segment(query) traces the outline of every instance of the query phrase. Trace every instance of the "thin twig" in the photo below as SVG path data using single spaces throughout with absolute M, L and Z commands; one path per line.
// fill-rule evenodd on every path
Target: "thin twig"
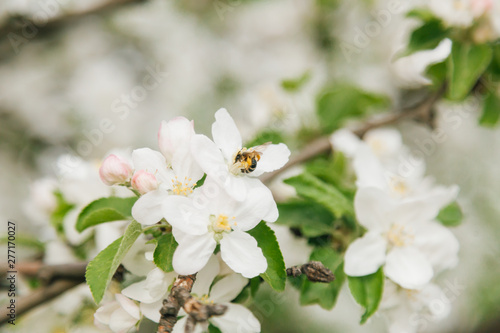
M 435 104 L 442 96 L 445 90 L 445 85 L 438 91 L 431 95 L 415 108 L 405 109 L 388 114 L 387 116 L 370 121 L 364 122 L 363 124 L 353 131 L 357 136 L 361 137 L 368 131 L 375 128 L 396 123 L 404 119 L 427 118 L 431 112 Z M 261 176 L 260 180 L 265 183 L 269 183 L 279 175 L 294 166 L 299 165 L 312 159 L 322 154 L 330 152 L 332 148 L 330 143 L 329 136 L 323 136 L 313 141 L 307 145 L 298 153 L 291 157 L 287 164 L 279 169 Z
M 83 282 L 85 281 L 81 279 L 73 279 L 69 280 L 63 279 L 65 280 L 59 280 L 47 286 L 39 288 L 29 295 L 24 296 L 15 299 L 15 313 L 16 317 L 20 316 L 35 307 L 45 303 L 73 288 Z M 4 305 L 0 310 L 0 326 L 10 320 L 9 313 L 10 310 Z
M 197 323 L 205 323 L 211 316 L 219 316 L 223 314 L 227 311 L 227 306 L 219 304 L 206 304 L 199 301 L 190 294 L 192 286 L 196 278 L 196 274 L 192 275 L 184 276 L 179 276 L 174 283 L 168 298 L 163 301 L 163 306 L 160 312 L 161 316 L 157 333 L 163 333 L 172 332 L 173 328 L 177 321 L 177 316 L 181 307 L 183 307 L 189 317 L 185 329 L 187 333 L 193 332 Z
M 307 263 L 300 266 L 293 266 L 286 269 L 287 276 L 297 277 L 303 274 L 311 281 L 314 282 L 328 283 L 334 281 L 335 277 L 331 270 L 325 267 L 321 262 L 317 261 L 311 261 Z

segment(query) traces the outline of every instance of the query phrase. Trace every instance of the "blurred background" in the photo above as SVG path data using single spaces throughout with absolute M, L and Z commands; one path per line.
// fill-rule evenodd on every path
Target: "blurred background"
M 244 137 L 249 140 L 266 128 L 288 132 L 302 132 L 305 139 L 313 137 L 318 127 L 315 112 L 317 97 L 326 86 L 339 81 L 351 83 L 370 91 L 387 96 L 397 108 L 408 91 L 419 92 L 412 77 L 421 69 L 396 64 L 392 55 L 403 48 L 416 21 L 405 17 L 405 11 L 419 2 L 396 2 L 399 8 L 380 18 L 380 11 L 391 7 L 391 0 L 364 0 L 352 1 L 330 0 L 87 0 L 1 0 L 0 5 L 0 215 L 1 221 L 16 220 L 20 234 L 36 236 L 40 229 L 34 212 L 26 205 L 36 179 L 60 175 L 59 155 L 74 154 L 96 165 L 112 149 L 157 148 L 157 132 L 161 121 L 181 115 L 194 120 L 196 132 L 209 134 L 215 110 L 225 106 L 233 116 Z M 500 209 L 497 201 L 500 195 L 500 131 L 477 126 L 478 111 L 473 108 L 462 114 L 459 124 L 443 121 L 442 115 L 459 106 L 442 103 L 435 121 L 448 135 L 427 157 L 427 172 L 444 185 L 457 184 L 462 188 L 458 199 L 466 215 L 463 224 L 453 229 L 461 244 L 461 264 L 440 279 L 457 287 L 451 290 L 453 313 L 445 321 L 427 326 L 425 332 L 500 332 Z M 263 289 L 253 309 L 262 323 L 264 332 L 385 332 L 384 319 L 376 316 L 363 326 L 358 325 L 360 310 L 346 289 L 331 312 L 316 306 L 300 307 L 297 293 L 291 288 L 282 296 Z M 417 123 L 406 122 L 398 125 L 411 148 L 430 136 L 430 129 Z M 300 251 L 302 245 L 285 229 L 278 232 L 292 263 L 309 255 Z M 346 49 L 367 23 L 381 21 L 380 30 L 359 48 Z M 39 332 L 57 332 L 40 327 Z M 20 252 L 20 258 L 31 255 Z

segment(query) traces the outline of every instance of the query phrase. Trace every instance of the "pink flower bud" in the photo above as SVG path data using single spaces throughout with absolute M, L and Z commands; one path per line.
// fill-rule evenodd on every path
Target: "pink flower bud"
M 177 117 L 167 122 L 163 120 L 158 133 L 159 146 L 160 150 L 167 160 L 170 163 L 175 152 L 179 150 L 188 151 L 191 137 L 195 134 L 194 129 L 194 123 L 183 117 Z
M 478 17 L 491 10 L 492 10 L 493 6 L 493 1 L 491 0 L 473 0 L 471 4 L 471 6 L 472 12 L 475 17 Z
M 150 191 L 158 189 L 158 183 L 154 175 L 144 170 L 140 170 L 136 172 L 132 178 L 131 183 L 133 189 L 137 190 L 140 194 L 144 194 Z
M 111 154 L 104 160 L 99 170 L 99 174 L 101 179 L 108 186 L 126 183 L 130 178 L 132 174 L 132 169 L 129 163 L 123 159 L 113 154 Z

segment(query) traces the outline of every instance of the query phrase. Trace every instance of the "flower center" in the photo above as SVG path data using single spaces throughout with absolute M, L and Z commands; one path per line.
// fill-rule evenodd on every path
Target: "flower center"
M 262 152 L 258 150 L 265 145 L 260 146 L 249 148 L 245 148 L 240 149 L 237 153 L 235 153 L 232 159 L 232 164 L 230 164 L 229 169 L 230 172 L 235 175 L 247 174 L 252 172 L 257 168 L 257 163 L 260 159 Z
M 209 299 L 209 296 L 206 294 L 200 297 L 197 297 L 197 298 L 201 303 L 206 304 L 214 304 L 214 301 Z
M 404 291 L 408 299 L 412 301 L 416 301 L 417 297 L 418 296 L 420 292 L 419 290 L 405 289 L 404 290 Z
M 407 184 L 404 180 L 394 177 L 390 179 L 390 186 L 393 191 L 397 194 L 401 196 L 402 196 L 406 195 L 409 191 L 409 188 Z
M 178 180 L 178 176 L 175 176 L 175 179 L 172 179 L 172 192 L 176 195 L 188 196 L 189 195 L 193 193 L 193 187 L 196 186 L 196 183 L 192 184 L 192 178 L 190 178 L 184 177 L 184 180 Z
M 410 231 L 406 229 L 402 226 L 398 224 L 393 224 L 393 225 L 386 235 L 387 239 L 392 246 L 397 247 L 402 247 L 408 245 L 412 243 L 414 239 L 414 235 Z
M 214 234 L 214 238 L 218 243 L 222 238 L 224 233 L 228 233 L 231 232 L 233 227 L 237 225 L 234 217 L 229 218 L 228 216 L 223 214 L 219 214 L 218 216 L 210 215 L 210 222 L 209 228 Z

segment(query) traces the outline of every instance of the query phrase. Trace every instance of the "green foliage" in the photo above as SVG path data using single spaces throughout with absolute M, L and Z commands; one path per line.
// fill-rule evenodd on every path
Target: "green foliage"
M 441 209 L 437 217 L 437 220 L 441 222 L 444 225 L 449 227 L 454 226 L 456 226 L 460 224 L 463 218 L 463 214 L 461 208 L 458 204 L 457 202 L 454 202 Z
M 345 280 L 345 275 L 343 271 L 343 256 L 330 247 L 320 247 L 314 249 L 310 257 L 310 260 L 320 261 L 334 273 L 336 279 L 332 282 L 328 283 L 324 283 L 312 282 L 304 278 L 301 290 L 300 301 L 301 305 L 306 305 L 317 304 L 328 311 L 333 308 L 336 302 L 338 295 Z
M 156 247 L 154 251 L 153 258 L 155 265 L 164 271 L 168 273 L 174 270 L 172 265 L 173 255 L 178 245 L 171 232 L 163 235 L 156 239 Z
M 56 199 L 56 209 L 51 213 L 50 219 L 51 225 L 55 228 L 56 232 L 60 234 L 64 234 L 63 220 L 66 214 L 73 208 L 74 208 L 74 204 L 71 204 L 66 201 L 60 191 L 54 191 L 54 195 Z
M 428 22 L 436 19 L 434 15 L 430 10 L 423 8 L 415 8 L 410 11 L 405 15 L 410 18 L 415 18 L 420 20 L 424 22 Z
M 94 300 L 98 305 L 102 299 L 106 289 L 118 267 L 130 248 L 142 232 L 141 224 L 133 220 L 127 228 L 123 236 L 116 240 L 102 251 L 88 264 L 86 272 L 86 280 L 92 293 Z
M 426 19 L 425 23 L 413 31 L 410 37 L 409 43 L 406 51 L 401 56 L 407 56 L 418 51 L 433 49 L 439 45 L 439 43 L 449 35 L 450 29 L 444 26 L 441 20 L 435 19 L 429 19 L 424 12 L 420 12 L 420 15 Z M 418 12 L 414 12 L 415 15 Z
M 260 275 L 275 291 L 282 291 L 285 289 L 286 279 L 286 269 L 283 257 L 276 237 L 273 230 L 264 222 L 262 222 L 251 230 L 248 233 L 256 239 L 259 247 L 260 247 L 267 261 L 268 266 L 266 271 Z
M 448 97 L 453 100 L 458 101 L 464 100 L 475 85 L 479 78 L 485 71 L 492 59 L 493 52 L 491 46 L 484 44 L 478 45 L 453 41 L 451 56 L 449 59 L 448 74 L 449 87 L 448 88 Z
M 335 186 L 345 195 L 350 198 L 353 198 L 356 190 L 355 181 L 355 175 L 348 166 L 348 161 L 343 153 L 339 151 L 335 151 L 331 157 L 324 158 L 320 157 L 313 160 L 306 165 L 306 171 L 322 180 Z
M 210 323 L 208 327 L 208 333 L 222 333 L 219 328 Z
M 315 237 L 326 234 L 329 234 L 333 231 L 335 218 L 329 210 L 314 202 L 310 201 L 291 201 L 293 202 L 279 203 L 278 207 L 280 214 L 277 223 L 288 226 L 292 228 L 298 228 L 305 237 Z
M 22 247 L 29 248 L 33 249 L 38 252 L 43 252 L 45 249 L 45 244 L 37 239 L 28 235 L 26 235 L 16 234 L 15 240 L 16 246 L 17 247 Z M 3 236 L 0 236 L 0 243 L 3 244 L 8 244 L 9 240 L 7 235 Z
M 104 198 L 101 198 L 92 202 L 81 211 L 78 217 L 76 225 L 76 229 L 81 232 L 87 228 L 106 222 L 125 220 L 131 219 L 131 211 L 132 207 L 138 198 L 134 197 L 121 198 L 119 197 L 108 197 Z
M 387 97 L 364 91 L 357 87 L 347 84 L 337 84 L 320 95 L 317 101 L 317 114 L 324 133 L 330 133 L 339 128 L 343 125 L 344 121 L 350 118 L 364 116 L 373 112 L 375 110 L 389 107 L 389 100 Z
M 307 172 L 304 172 L 303 174 L 287 179 L 284 182 L 292 186 L 296 189 L 298 195 L 304 198 L 317 202 L 326 208 L 338 218 L 339 218 L 345 215 L 352 216 L 354 215 L 353 203 L 341 192 L 334 186 L 323 181 Z
M 361 320 L 361 324 L 364 324 L 370 316 L 371 317 L 376 311 L 381 301 L 384 287 L 384 274 L 381 267 L 377 272 L 366 276 L 358 277 L 354 277 L 348 276 L 348 283 L 351 293 L 358 304 L 365 308 L 365 312 L 362 316 Z
M 281 85 L 284 90 L 291 92 L 295 92 L 299 90 L 309 81 L 311 77 L 311 73 L 308 71 L 302 75 L 298 78 L 292 79 L 286 79 L 281 82 Z
M 251 147 L 261 145 L 267 142 L 271 142 L 274 144 L 280 143 L 285 141 L 282 134 L 280 130 L 266 129 L 260 132 L 256 135 L 254 139 L 246 143 L 245 147 Z
M 479 122 L 482 126 L 489 127 L 493 127 L 497 124 L 500 117 L 500 97 L 495 92 L 489 92 L 485 98 L 483 105 L 482 114 L 480 118 Z

